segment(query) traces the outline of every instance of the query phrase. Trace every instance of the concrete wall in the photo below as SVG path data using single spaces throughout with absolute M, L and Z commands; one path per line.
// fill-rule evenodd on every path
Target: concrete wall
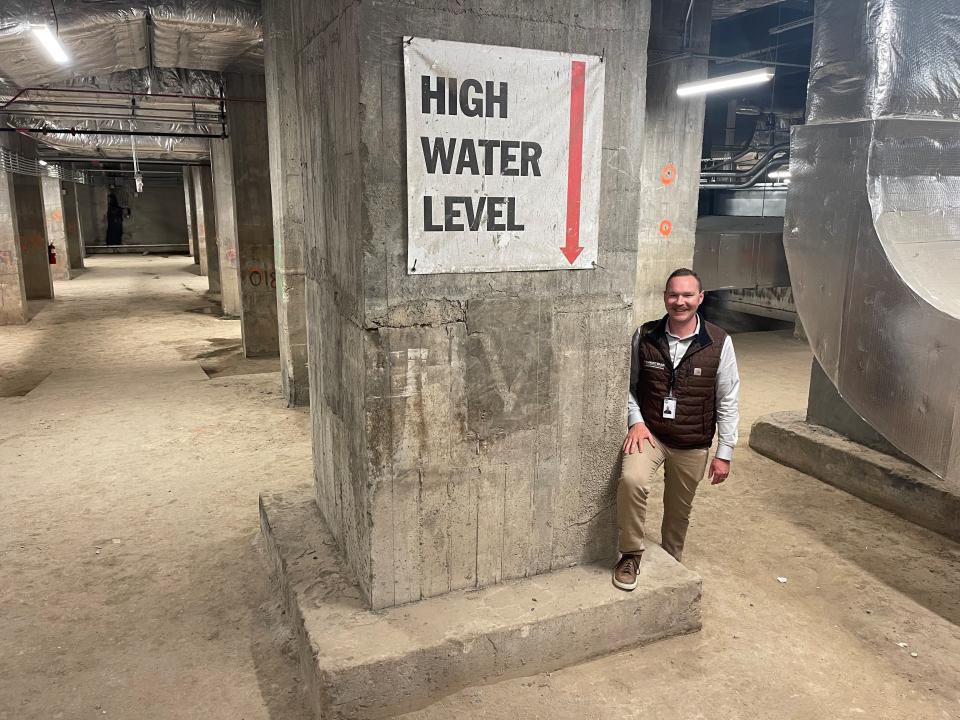
M 56 280 L 69 280 L 73 275 L 71 268 L 70 256 L 67 241 L 65 214 L 60 179 L 53 177 L 41 177 L 41 184 L 45 217 L 47 242 L 53 244 L 56 249 L 56 264 L 51 267 L 52 276 Z
M 192 185 L 195 196 L 195 205 L 197 213 L 197 223 L 198 243 L 201 254 L 200 260 L 201 274 L 207 276 L 210 293 L 221 293 L 217 232 L 212 179 L 210 168 L 205 166 L 193 166 L 192 171 Z
M 303 164 L 300 118 L 302 106 L 298 103 L 296 67 L 293 40 L 292 16 L 289 1 L 264 4 L 264 43 L 271 183 L 276 270 L 278 337 L 281 362 L 282 389 L 289 405 L 306 405 L 309 401 L 309 382 L 307 372 L 306 302 L 305 298 L 304 247 Z
M 268 132 L 265 102 L 231 101 L 232 97 L 265 99 L 265 83 L 263 75 L 245 74 L 226 74 L 225 81 L 232 161 L 234 204 L 237 244 L 237 259 L 241 305 L 241 326 L 244 354 L 248 357 L 276 356 L 279 352 L 276 289 L 277 283 L 274 255 L 272 201 L 267 140 Z
M 189 250 L 183 185 L 181 176 L 148 176 L 145 180 L 144 192 L 138 196 L 127 187 L 118 187 L 115 191 L 122 206 L 130 209 L 130 217 L 124 217 L 122 245 L 183 245 L 184 252 Z M 86 246 L 104 246 L 106 242 L 106 215 L 110 188 L 102 183 L 91 186 L 92 214 L 93 236 L 87 239 Z
M 666 277 L 677 267 L 693 267 L 697 218 L 700 160 L 702 145 L 705 102 L 703 97 L 679 98 L 676 94 L 677 85 L 683 82 L 705 78 L 707 74 L 707 60 L 688 59 L 657 63 L 659 59 L 682 50 L 684 27 L 689 3 L 675 0 L 652 0 L 650 37 L 650 60 L 656 64 L 648 68 L 642 180 L 644 189 L 640 199 L 640 223 L 633 316 L 636 325 L 665 314 L 662 295 Z M 694 0 L 687 31 L 688 43 L 693 52 L 708 53 L 711 22 L 711 0 Z
M 85 246 L 105 243 L 105 229 L 102 234 L 96 216 L 97 208 L 95 198 L 102 189 L 92 184 L 79 184 L 75 186 L 79 219 L 80 219 L 80 231 Z
M 227 315 L 239 317 L 241 313 L 237 242 L 237 226 L 233 185 L 234 180 L 230 145 L 231 139 L 211 140 L 211 163 L 218 245 L 218 255 L 220 274 L 222 311 Z
M 19 232 L 15 208 L 15 201 L 13 193 L 13 175 L 5 172 L 0 172 L 0 325 L 17 324 L 26 322 L 28 317 L 26 293 L 23 278 Z
M 615 551 L 614 492 L 625 422 L 631 312 L 635 281 L 649 4 L 643 1 L 486 4 L 474 1 L 451 5 L 428 1 L 318 4 L 296 0 L 294 20 L 304 137 L 309 368 L 318 503 L 373 607 L 389 606 L 462 588 L 482 586 L 599 558 L 613 559 Z M 406 203 L 403 72 L 400 37 L 407 35 L 607 56 L 599 244 L 600 266 L 596 270 L 411 276 L 406 273 Z

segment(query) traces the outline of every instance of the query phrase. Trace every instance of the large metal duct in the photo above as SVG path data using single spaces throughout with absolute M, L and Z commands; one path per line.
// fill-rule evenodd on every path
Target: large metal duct
M 960 205 L 960 20 L 956 0 L 817 0 L 807 125 L 793 128 L 791 147 L 791 183 L 785 221 L 785 247 L 797 308 L 817 359 L 846 402 L 897 448 L 960 489 Z

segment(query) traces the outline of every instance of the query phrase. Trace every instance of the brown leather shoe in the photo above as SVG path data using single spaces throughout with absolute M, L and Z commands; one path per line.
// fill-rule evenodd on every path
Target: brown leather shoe
M 641 558 L 641 554 L 624 554 L 615 567 L 613 573 L 613 584 L 622 590 L 631 591 L 635 589 L 638 583 L 637 576 Z

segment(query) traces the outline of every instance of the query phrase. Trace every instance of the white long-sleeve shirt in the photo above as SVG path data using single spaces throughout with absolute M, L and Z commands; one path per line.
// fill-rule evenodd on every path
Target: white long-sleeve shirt
M 732 341 L 729 334 L 725 339 L 721 352 L 720 361 L 716 379 L 716 396 L 718 444 L 716 457 L 720 459 L 730 461 L 738 439 L 739 409 L 739 374 Z M 694 338 L 700 331 L 700 319 L 698 315 L 696 330 L 691 335 L 681 338 L 671 334 L 667 323 L 667 337 L 670 354 L 674 369 L 678 366 Z M 628 427 L 644 420 L 631 385 L 628 395 Z M 637 358 L 633 358 L 633 362 L 637 364 Z

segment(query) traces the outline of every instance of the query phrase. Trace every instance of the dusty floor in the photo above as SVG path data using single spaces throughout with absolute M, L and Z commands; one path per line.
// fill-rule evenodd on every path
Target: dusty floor
M 57 286 L 58 301 L 37 307 L 38 315 L 25 327 L 0 327 L 0 488 L 7 505 L 0 543 L 0 718 L 174 718 L 303 720 L 306 716 L 259 550 L 256 494 L 303 482 L 311 476 L 308 417 L 283 405 L 272 361 L 245 361 L 238 357 L 239 323 L 209 314 L 205 279 L 195 276 L 185 258 L 111 256 L 89 259 L 91 271 Z M 742 436 L 731 479 L 722 487 L 704 486 L 696 507 L 685 561 L 704 576 L 704 631 L 561 671 L 464 690 L 407 719 L 476 718 L 960 718 L 960 546 L 750 452 L 745 435 L 754 418 L 767 412 L 804 406 L 809 363 L 808 349 L 784 333 L 735 336 L 744 384 Z
M 186 257 L 103 256 L 87 259 L 90 271 L 56 286 L 57 301 L 38 307 L 39 313 L 24 327 L 0 327 L 0 488 L 5 504 L 0 547 L 0 719 L 37 718 L 295 718 L 302 716 L 294 666 L 285 654 L 259 547 L 257 492 L 311 478 L 308 416 L 286 408 L 278 389 L 278 360 L 239 360 L 239 322 L 207 314 L 206 279 L 190 272 Z M 25 396 L 18 378 L 41 383 Z

